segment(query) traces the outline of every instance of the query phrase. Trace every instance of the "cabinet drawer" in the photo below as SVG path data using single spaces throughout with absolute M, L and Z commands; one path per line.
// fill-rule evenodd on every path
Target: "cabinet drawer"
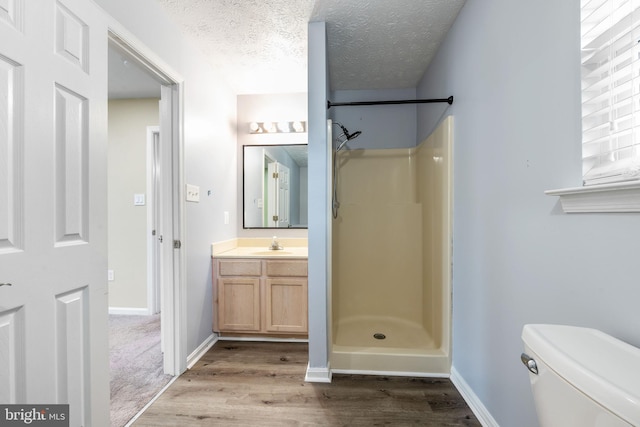
M 261 276 L 261 260 L 249 260 L 229 259 L 227 260 L 218 260 L 218 271 L 220 276 Z
M 306 277 L 308 273 L 307 262 L 306 260 L 266 260 L 266 276 L 273 277 L 283 276 L 294 277 Z

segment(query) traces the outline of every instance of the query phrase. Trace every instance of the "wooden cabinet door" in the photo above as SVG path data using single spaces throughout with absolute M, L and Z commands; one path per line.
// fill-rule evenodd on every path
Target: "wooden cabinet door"
M 307 310 L 307 278 L 293 278 L 283 277 L 281 278 L 270 278 L 265 280 L 265 330 L 268 332 L 277 332 L 308 333 L 307 319 L 308 317 Z
M 261 328 L 260 323 L 260 279 L 256 277 L 240 278 L 235 277 L 231 278 L 218 278 L 218 323 L 220 331 L 234 331 L 259 332 Z

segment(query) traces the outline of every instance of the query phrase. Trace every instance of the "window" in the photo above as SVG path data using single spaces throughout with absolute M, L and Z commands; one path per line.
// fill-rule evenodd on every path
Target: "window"
M 582 125 L 583 181 L 585 185 L 608 183 L 640 179 L 640 9 L 640 0 L 581 0 L 581 46 L 582 68 Z
M 545 191 L 546 195 L 559 196 L 563 211 L 569 213 L 640 212 L 640 0 L 581 0 L 582 118 L 583 186 Z

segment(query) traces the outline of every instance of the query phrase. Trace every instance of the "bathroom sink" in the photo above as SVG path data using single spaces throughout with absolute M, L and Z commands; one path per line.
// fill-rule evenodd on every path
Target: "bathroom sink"
M 258 251 L 250 253 L 253 255 L 259 255 L 259 256 L 263 255 L 267 256 L 272 255 L 290 255 L 294 252 L 292 252 L 284 250 L 265 250 L 261 251 Z

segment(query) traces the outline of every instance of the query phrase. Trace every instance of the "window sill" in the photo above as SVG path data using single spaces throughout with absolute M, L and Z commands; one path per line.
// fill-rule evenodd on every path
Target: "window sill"
M 544 191 L 546 195 L 559 196 L 562 207 L 565 213 L 573 213 L 640 212 L 640 181 L 618 183 L 604 184 Z

